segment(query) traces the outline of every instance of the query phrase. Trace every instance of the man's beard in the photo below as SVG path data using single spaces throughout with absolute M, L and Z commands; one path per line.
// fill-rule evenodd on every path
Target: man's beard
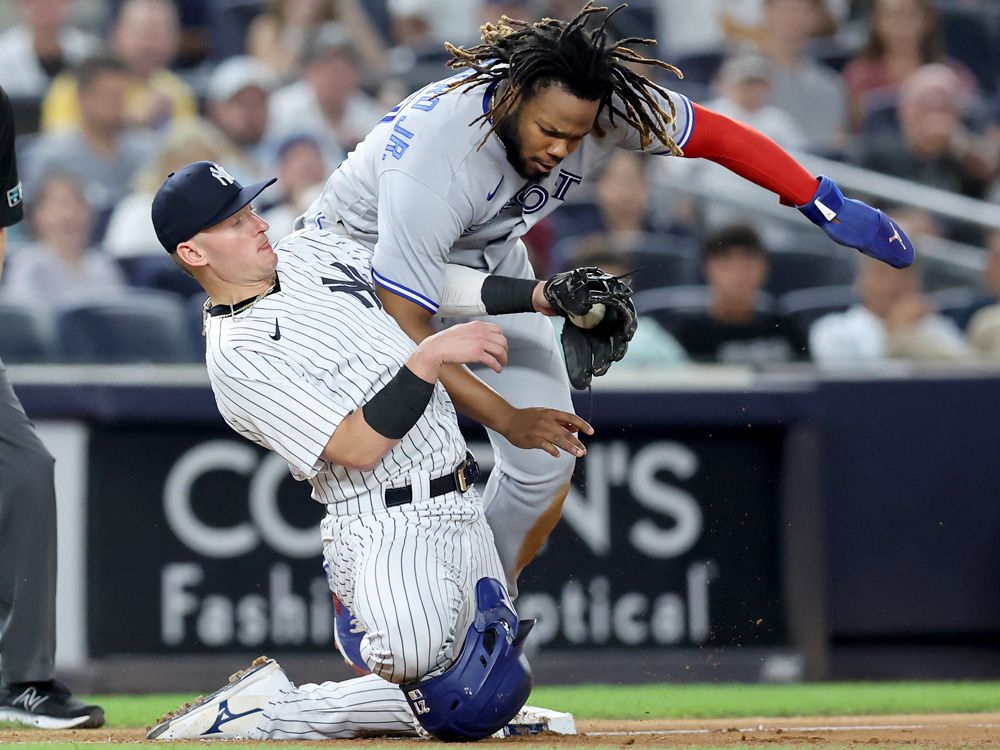
M 507 160 L 519 175 L 525 179 L 534 180 L 539 177 L 530 172 L 523 155 L 523 146 L 517 130 L 518 116 L 518 110 L 511 112 L 497 123 L 494 131 L 504 146 Z

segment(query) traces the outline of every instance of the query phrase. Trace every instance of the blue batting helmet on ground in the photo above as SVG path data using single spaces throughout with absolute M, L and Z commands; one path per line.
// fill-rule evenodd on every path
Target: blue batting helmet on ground
M 532 677 L 530 667 L 522 652 L 523 643 L 535 620 L 519 621 L 508 603 L 502 583 L 493 578 L 482 578 L 476 584 L 477 614 L 469 629 L 460 656 L 446 671 L 432 678 L 402 686 L 406 698 L 422 727 L 438 739 L 446 741 L 472 741 L 488 737 L 505 726 L 517 713 L 527 700 L 532 688 Z

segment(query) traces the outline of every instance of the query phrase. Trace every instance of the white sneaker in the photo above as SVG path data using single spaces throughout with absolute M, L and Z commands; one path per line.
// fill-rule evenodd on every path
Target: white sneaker
M 262 655 L 254 660 L 249 667 L 234 674 L 229 679 L 229 683 L 207 697 L 202 697 L 163 717 L 147 734 L 147 739 L 167 740 L 188 739 L 250 739 L 259 722 L 264 709 L 280 692 L 294 687 L 277 662 Z
M 577 735 L 575 720 L 571 713 L 557 711 L 525 705 L 515 716 L 508 725 L 492 736 L 496 738 L 531 735 L 546 733 L 565 735 Z

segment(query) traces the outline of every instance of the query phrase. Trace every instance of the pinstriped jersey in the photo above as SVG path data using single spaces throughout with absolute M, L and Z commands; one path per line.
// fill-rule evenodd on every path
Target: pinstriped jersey
M 540 220 L 572 196 L 586 178 L 618 148 L 642 151 L 638 131 L 617 118 L 613 127 L 605 110 L 599 121 L 605 136 L 592 132 L 549 175 L 538 181 L 525 181 L 507 161 L 503 144 L 494 134 L 479 148 L 487 129 L 469 124 L 488 109 L 492 90 L 486 83 L 467 91 L 460 89 L 436 96 L 461 75 L 423 87 L 389 112 L 329 178 L 321 194 L 298 220 L 296 226 L 324 226 L 339 220 L 347 232 L 373 252 L 373 276 L 377 283 L 436 313 L 444 283 L 444 265 L 449 262 L 492 272 L 519 246 L 517 240 Z M 667 98 L 659 97 L 666 111 L 675 110 L 673 139 L 683 148 L 695 127 L 692 105 L 685 96 L 670 92 Z M 669 152 L 656 140 L 645 149 L 652 154 Z
M 412 429 L 387 453 L 373 471 L 363 472 L 328 463 L 319 457 L 342 419 L 369 400 L 394 377 L 417 346 L 382 308 L 370 282 L 370 254 L 354 242 L 327 231 L 312 229 L 291 234 L 276 245 L 279 288 L 237 314 L 208 317 L 206 363 L 217 405 L 226 422 L 241 435 L 283 456 L 296 479 L 310 481 L 313 498 L 325 504 L 348 503 L 344 512 L 352 512 L 351 499 L 379 492 L 380 487 L 417 484 L 416 475 L 432 478 L 452 472 L 464 457 L 465 447 L 452 403 L 438 382 L 428 407 Z

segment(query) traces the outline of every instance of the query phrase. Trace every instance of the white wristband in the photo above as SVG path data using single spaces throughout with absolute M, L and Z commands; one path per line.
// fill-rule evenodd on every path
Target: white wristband
M 482 299 L 482 285 L 488 274 L 468 267 L 452 264 L 447 264 L 445 270 L 445 283 L 437 313 L 441 316 L 475 316 L 486 315 L 487 311 Z

